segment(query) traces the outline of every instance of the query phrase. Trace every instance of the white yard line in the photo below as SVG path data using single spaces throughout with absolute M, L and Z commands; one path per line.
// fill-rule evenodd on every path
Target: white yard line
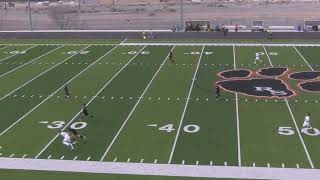
M 11 45 L 5 45 L 4 47 L 0 48 L 0 50 L 2 50 L 9 47 Z
M 63 47 L 63 46 L 64 45 L 60 46 L 44 54 L 43 54 L 38 57 L 33 59 L 34 60 L 28 61 L 28 62 L 21 65 L 1 75 L 0 74 L 0 78 L 16 70 L 29 64 L 49 54 Z
M 285 101 L 291 116 L 295 126 L 297 132 L 299 137 L 302 144 L 307 157 L 310 164 L 311 168 L 314 168 L 314 165 L 312 160 L 309 154 L 308 150 L 302 137 L 300 131 L 300 129 L 299 129 L 294 116 L 292 112 L 291 108 L 286 98 Z
M 8 59 L 17 55 L 20 55 L 18 53 L 16 54 L 14 54 L 0 60 L 0 62 L 4 61 Z M 28 48 L 23 50 L 23 51 L 27 51 L 37 46 L 38 45 L 34 45 Z
M 171 151 L 170 156 L 168 162 L 170 165 L 171 163 L 175 149 L 180 133 L 183 122 L 185 115 L 189 102 L 192 91 L 197 74 L 200 64 L 204 50 L 205 46 L 202 46 L 202 48 L 201 53 L 199 57 L 197 66 L 193 77 L 191 85 L 189 91 L 188 95 L 184 108 L 177 131 L 174 141 Z
M 139 98 L 139 99 L 136 103 L 131 111 L 127 117 L 118 131 L 104 153 L 100 160 L 100 161 L 104 161 L 103 160 L 107 155 L 114 143 L 117 139 L 120 134 L 130 118 L 135 110 L 139 104 L 142 98 Z M 148 90 L 153 81 L 156 77 L 169 57 L 170 53 L 168 53 L 168 54 L 164 60 L 161 65 L 156 72 L 146 87 L 143 92 L 140 96 L 140 97 L 144 97 L 145 94 Z M 171 52 L 175 47 L 174 45 L 173 48 L 172 47 Z
M 273 67 L 273 65 L 271 61 L 268 53 L 264 45 L 263 48 L 266 54 L 268 60 L 271 66 Z
M 241 161 L 242 163 L 241 156 L 241 149 L 240 132 L 240 124 L 239 111 L 238 94 L 239 93 L 235 93 L 236 103 L 236 109 L 237 125 L 237 144 L 238 160 L 238 166 L 241 166 L 242 165 Z M 233 46 L 233 53 L 234 65 L 234 69 L 237 69 L 236 62 L 236 57 L 235 46 Z
M 12 124 L 5 130 L 0 134 L 0 136 L 7 132 L 9 130 L 22 120 L 28 115 L 31 113 L 41 105 L 49 99 L 55 94 L 62 89 L 65 85 L 66 84 L 68 84 L 73 80 L 83 73 L 88 69 L 91 67 L 107 55 L 119 46 L 122 44 L 118 44 L 118 45 L 114 47 L 98 59 L 92 63 L 76 75 L 73 77 L 68 81 L 60 87 L 54 92 L 51 94 L 41 102 L 24 115 L 15 122 Z M 88 46 L 86 47 L 77 53 L 75 54 L 79 54 L 82 51 L 86 49 L 91 46 Z
M 299 137 L 301 143 L 302 143 L 304 150 L 309 162 L 311 167 L 314 168 L 314 165 L 312 160 L 309 154 L 309 152 L 302 137 L 299 129 L 294 116 L 292 112 L 291 108 L 288 102 L 287 98 L 285 98 L 285 100 L 287 107 L 289 111 L 294 124 Z M 272 65 L 271 58 L 270 60 L 269 56 L 267 56 L 269 60 L 271 65 Z M 266 53 L 267 54 L 268 54 L 267 50 Z
M 139 52 L 134 55 L 118 72 L 105 84 L 87 104 L 87 106 L 97 97 L 113 80 L 115 78 L 128 66 L 131 62 L 132 61 L 144 50 L 146 46 L 145 46 L 139 50 Z M 40 152 L 34 157 L 37 158 L 52 144 L 59 135 L 60 134 L 57 134 Z M 65 126 L 61 131 L 62 131 L 68 127 L 76 118 L 82 111 L 80 110 L 79 112 L 75 114 L 75 115 Z
M 87 46 L 81 50 L 77 53 L 66 58 L 64 60 L 50 68 L 43 72 L 38 75 L 30 80 L 26 82 L 14 90 L 0 98 L 0 101 L 4 99 L 9 96 L 15 92 L 28 84 L 44 74 L 45 74 L 52 69 L 63 63 L 69 59 L 75 56 L 81 52 L 82 51 L 88 48 L 89 47 L 91 46 Z M 0 137 L 2 134 L 1 132 Z
M 132 163 L 110 162 L 83 161 L 61 160 L 34 159 L 8 158 L 0 158 L 0 169 L 31 170 L 44 171 L 67 172 L 97 173 L 104 174 L 114 174 L 137 175 L 167 176 L 182 177 L 224 178 L 249 179 L 270 179 L 293 180 L 299 180 L 303 179 L 312 180 L 320 180 L 320 170 L 318 169 L 275 168 L 259 167 L 243 167 L 221 166 L 207 166 L 185 165 L 162 164 L 142 163 Z
M 296 51 L 304 61 L 309 67 L 313 72 L 314 70 L 305 58 L 299 51 L 295 46 L 293 46 Z

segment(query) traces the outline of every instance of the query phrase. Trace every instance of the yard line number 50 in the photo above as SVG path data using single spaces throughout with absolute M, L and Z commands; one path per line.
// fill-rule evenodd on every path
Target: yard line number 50
M 278 132 L 278 134 L 283 135 L 290 136 L 295 134 L 295 129 L 294 131 L 292 127 L 279 127 Z M 320 130 L 316 128 L 304 128 L 302 129 L 302 133 L 303 133 L 310 136 L 319 136 L 320 134 Z

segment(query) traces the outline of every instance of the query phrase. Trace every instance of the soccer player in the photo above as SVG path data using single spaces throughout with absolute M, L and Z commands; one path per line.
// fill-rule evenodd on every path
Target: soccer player
M 306 113 L 306 115 L 304 119 L 303 127 L 302 128 L 301 133 L 305 133 L 304 132 L 303 130 L 306 129 L 312 129 L 311 124 L 311 122 L 310 113 Z
M 262 62 L 261 58 L 260 60 L 260 56 L 259 52 L 256 52 L 255 55 L 256 55 L 254 63 L 255 65 L 257 62 L 258 61 Z
M 169 58 L 171 62 L 175 63 L 175 61 L 173 59 L 173 52 L 171 51 L 169 55 Z
M 88 116 L 93 117 L 93 115 L 89 115 L 87 108 L 86 103 L 83 103 L 82 110 L 82 116 L 85 116 L 90 117 Z
M 67 132 L 60 132 L 60 134 L 63 138 L 63 144 L 66 145 L 66 146 L 71 148 L 71 150 L 74 150 L 75 149 L 73 145 L 73 142 L 69 133 Z
M 220 93 L 220 88 L 218 84 L 216 87 L 216 98 L 217 98 L 221 96 Z
M 70 93 L 69 88 L 67 84 L 64 86 L 64 92 L 66 100 L 68 97 L 69 99 Z
M 86 140 L 87 139 L 86 136 L 80 134 L 76 129 L 72 129 L 71 127 L 68 127 L 68 131 L 71 135 L 71 139 L 75 140 L 73 141 L 76 142 L 76 139 L 82 139 Z

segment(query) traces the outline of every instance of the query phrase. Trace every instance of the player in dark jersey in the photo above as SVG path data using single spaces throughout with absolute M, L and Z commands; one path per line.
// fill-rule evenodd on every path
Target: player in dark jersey
M 70 93 L 69 88 L 67 84 L 64 86 L 64 92 L 66 100 L 68 97 L 69 99 Z
M 218 84 L 216 87 L 216 98 L 217 98 L 221 96 L 220 93 L 220 88 Z
M 87 108 L 86 103 L 83 103 L 82 110 L 82 115 L 85 116 L 90 117 L 88 116 L 93 117 L 95 117 L 93 115 L 89 115 Z
M 172 50 L 169 54 L 169 60 L 174 63 L 176 62 L 173 60 L 173 54 Z
M 68 127 L 68 131 L 70 135 L 71 133 L 71 138 L 75 140 L 79 138 L 81 139 L 85 139 L 86 140 L 87 139 L 86 136 L 80 134 L 77 130 L 70 127 Z

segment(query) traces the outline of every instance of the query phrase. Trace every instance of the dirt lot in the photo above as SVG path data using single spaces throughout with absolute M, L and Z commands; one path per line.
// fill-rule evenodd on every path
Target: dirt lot
M 96 4 L 97 0 L 85 0 L 86 4 L 81 4 L 81 8 L 79 12 L 77 2 L 72 8 L 76 14 L 73 18 L 55 19 L 48 15 L 48 11 L 51 7 L 38 6 L 33 3 L 32 14 L 33 25 L 34 29 L 60 29 L 59 22 L 66 19 L 72 22 L 69 29 L 148 29 L 151 27 L 154 29 L 169 29 L 174 25 L 180 25 L 180 4 L 172 0 L 167 3 L 153 3 L 149 0 L 139 1 L 139 3 L 133 3 L 134 0 L 119 0 L 114 7 L 111 6 L 112 0 L 102 0 L 104 1 L 110 1 L 105 4 Z M 252 2 L 220 2 L 213 0 L 208 0 L 207 3 L 191 3 L 187 1 L 184 7 L 184 20 L 211 20 L 214 24 L 232 24 L 251 25 L 252 20 L 265 20 L 265 24 L 276 25 L 302 25 L 304 20 L 320 20 L 320 1 L 306 2 L 292 2 L 287 0 L 283 0 L 279 2 L 266 1 Z M 0 30 L 17 30 L 28 29 L 29 22 L 26 4 L 16 3 L 15 7 L 11 7 L 6 10 L 1 9 L 0 24 Z M 70 7 L 70 5 L 65 5 L 60 8 Z M 71 15 L 67 12 L 66 16 Z

